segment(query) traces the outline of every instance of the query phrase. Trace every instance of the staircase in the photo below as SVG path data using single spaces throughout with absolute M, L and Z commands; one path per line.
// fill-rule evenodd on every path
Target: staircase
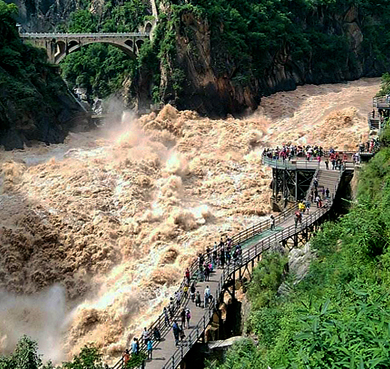
M 329 197 L 332 198 L 336 195 L 337 188 L 340 175 L 340 171 L 338 170 L 332 170 L 320 169 L 318 172 L 318 177 L 317 175 L 318 183 L 318 191 L 320 195 L 321 198 L 323 198 L 322 191 L 323 187 L 325 190 L 329 187 Z M 313 188 L 314 190 L 314 185 Z

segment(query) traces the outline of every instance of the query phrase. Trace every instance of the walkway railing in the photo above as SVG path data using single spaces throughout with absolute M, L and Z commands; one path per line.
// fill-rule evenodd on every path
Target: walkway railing
M 270 229 L 272 222 L 269 218 L 246 229 L 231 237 L 233 246 L 247 241 L 266 230 Z M 155 327 L 160 331 L 162 338 L 171 330 L 171 326 L 166 326 L 163 312 L 149 328 L 148 331 L 152 333 Z M 286 219 L 294 214 L 298 207 L 296 204 L 294 206 L 282 212 L 275 217 L 275 226 L 281 223 Z M 196 259 L 189 267 L 191 281 L 196 278 L 199 267 L 198 261 Z M 182 310 L 182 306 L 188 299 L 182 294 L 180 306 L 175 308 L 174 318 L 180 319 L 176 314 Z M 121 358 L 111 369 L 119 369 L 123 367 L 123 361 Z M 140 341 L 140 351 L 146 351 L 146 346 L 143 341 Z M 177 292 L 183 291 L 185 283 L 185 279 L 183 279 Z M 222 247 L 218 247 L 216 252 L 220 253 Z M 160 342 L 154 341 L 154 348 Z
M 262 163 L 276 169 L 293 170 L 299 169 L 308 170 L 314 170 L 318 169 L 323 165 L 323 161 L 320 162 L 314 159 L 310 160 L 310 161 L 304 158 L 295 157 L 289 161 L 288 159 L 283 160 L 282 158 L 275 159 L 267 157 L 268 156 L 263 155 L 262 159 Z M 344 165 L 346 170 L 354 170 L 355 162 L 353 161 L 348 161 L 344 163 Z M 331 167 L 331 163 L 329 163 L 329 167 Z
M 217 286 L 216 293 L 215 291 L 216 300 L 215 304 L 209 309 L 208 308 L 199 322 L 190 334 L 187 340 L 180 346 L 166 363 L 162 369 L 175 369 L 180 363 L 193 346 L 202 335 L 211 320 L 215 307 L 220 303 L 223 298 L 223 294 L 224 286 L 226 282 L 232 274 L 237 272 L 240 268 L 250 263 L 265 251 L 269 250 L 273 245 L 296 235 L 304 229 L 308 228 L 328 212 L 332 206 L 335 195 L 334 193 L 328 208 L 320 208 L 306 217 L 304 222 L 298 226 L 292 225 L 265 238 L 243 252 L 242 256 L 238 262 L 227 265 L 224 269 Z M 343 172 L 341 171 L 336 184 L 337 188 L 340 182 Z

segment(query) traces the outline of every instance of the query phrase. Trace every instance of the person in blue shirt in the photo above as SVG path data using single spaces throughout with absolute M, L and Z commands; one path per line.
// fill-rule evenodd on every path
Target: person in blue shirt
M 147 343 L 147 351 L 148 357 L 147 356 L 148 361 L 150 359 L 151 361 L 152 357 L 153 346 L 153 342 L 150 338 Z

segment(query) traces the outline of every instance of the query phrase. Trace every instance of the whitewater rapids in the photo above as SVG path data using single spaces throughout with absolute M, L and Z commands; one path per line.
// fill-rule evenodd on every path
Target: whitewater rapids
M 70 134 L 65 144 L 46 146 L 42 145 L 11 152 L 0 151 L 0 352 L 10 353 L 24 332 L 36 339 L 45 358 L 58 362 L 69 358 L 88 342 L 95 342 L 107 357 L 114 357 L 121 353 L 133 336 L 155 319 L 183 276 L 186 265 L 194 259 L 196 254 L 226 235 L 235 233 L 261 220 L 270 210 L 270 170 L 261 165 L 261 149 L 289 142 L 354 150 L 368 135 L 367 115 L 372 109 L 372 98 L 379 89 L 379 79 L 364 79 L 344 84 L 299 87 L 296 91 L 278 93 L 263 99 L 258 111 L 247 118 L 218 120 L 202 118 L 192 111 L 179 112 L 168 104 L 158 115 L 153 113 L 137 119 L 126 113 L 120 122 L 109 122 L 101 129 L 87 133 Z

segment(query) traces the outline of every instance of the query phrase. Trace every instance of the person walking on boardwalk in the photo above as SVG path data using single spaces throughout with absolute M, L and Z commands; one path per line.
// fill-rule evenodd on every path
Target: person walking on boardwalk
M 321 208 L 322 207 L 322 203 L 321 198 L 318 194 L 316 198 L 317 208 Z
M 231 259 L 231 250 L 230 248 L 226 250 L 226 261 L 229 266 Z
M 216 269 L 218 262 L 218 251 L 216 250 L 213 251 L 212 263 L 215 267 Z
M 185 275 L 186 280 L 189 286 L 190 282 L 190 273 L 189 268 L 186 268 Z
M 294 218 L 295 224 L 295 228 L 297 228 L 298 222 L 302 225 L 302 214 L 298 211 L 296 211 L 295 214 Z
M 150 338 L 149 333 L 146 327 L 144 327 L 144 330 L 142 334 L 142 337 L 144 341 L 145 345 L 147 345 L 147 343 Z
M 165 325 L 168 326 L 170 325 L 170 322 L 168 312 L 168 310 L 165 306 L 163 310 L 164 316 Z
M 336 168 L 336 159 L 335 155 L 332 155 L 331 160 L 332 166 L 332 170 L 335 170 Z
M 270 216 L 271 224 L 271 228 L 269 229 L 274 230 L 275 228 L 275 219 L 273 215 Z
M 201 299 L 199 291 L 196 292 L 195 302 L 195 306 L 199 307 L 197 306 L 201 307 Z
M 196 291 L 195 284 L 193 281 L 190 288 L 190 298 L 193 303 L 195 300 L 195 293 Z
M 223 247 L 220 251 L 220 256 L 219 261 L 220 259 L 220 264 L 221 268 L 224 268 L 225 260 L 225 251 Z
M 188 284 L 186 280 L 184 287 L 183 288 L 184 298 L 187 299 L 188 297 L 189 284 Z
M 325 160 L 326 170 L 329 170 L 329 160 L 327 157 Z
M 161 339 L 161 334 L 158 328 L 157 327 L 156 325 L 153 330 L 153 336 L 155 340 L 155 341 L 159 342 Z
M 239 247 L 237 249 L 237 257 L 240 263 L 242 263 L 242 248 L 240 244 Z
M 206 264 L 204 268 L 205 281 L 209 281 L 209 278 L 210 272 L 208 264 Z
M 306 201 L 305 204 L 305 208 L 308 215 L 310 212 L 311 203 L 310 201 Z
M 327 198 L 331 197 L 328 195 L 330 195 L 330 191 L 329 188 L 326 188 L 325 193 Z
M 176 304 L 176 308 L 179 308 L 180 307 L 181 299 L 181 292 L 179 291 L 178 290 L 175 294 Z
M 318 187 L 318 180 L 316 176 L 313 181 L 313 184 L 316 191 Z
M 189 308 L 187 307 L 186 309 L 186 313 L 187 327 L 189 330 L 190 326 L 191 312 Z
M 128 349 L 127 348 L 123 354 L 122 358 L 124 365 L 125 368 L 130 359 L 130 353 Z
M 210 289 L 208 285 L 207 285 L 204 292 L 204 305 L 205 309 L 208 303 L 208 299 L 210 295 L 211 291 L 210 293 Z
M 184 328 L 185 327 L 186 317 L 186 311 L 187 310 L 183 309 L 180 314 L 181 320 L 181 324 Z
M 132 355 L 137 355 L 139 352 L 139 345 L 138 340 L 135 336 L 132 342 L 131 347 Z
M 153 343 L 154 342 L 150 339 L 149 338 L 147 345 L 147 360 L 152 360 Z
M 303 202 L 303 200 L 299 202 L 298 207 L 299 210 L 302 215 L 305 211 L 305 204 Z
M 175 341 L 175 345 L 178 346 L 179 340 L 179 327 L 176 321 L 173 324 L 172 328 L 174 336 Z

